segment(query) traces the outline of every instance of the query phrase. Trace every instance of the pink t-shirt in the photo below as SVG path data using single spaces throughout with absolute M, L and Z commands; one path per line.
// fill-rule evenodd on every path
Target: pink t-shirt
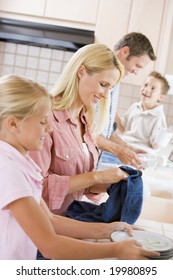
M 88 190 L 83 190 L 68 194 L 69 188 L 70 176 L 92 171 L 96 166 L 98 158 L 98 151 L 96 147 L 90 131 L 90 128 L 86 120 L 85 112 L 82 112 L 80 118 L 85 127 L 84 140 L 89 152 L 90 156 L 87 155 L 85 151 L 77 130 L 77 125 L 66 110 L 62 111 L 53 111 L 50 116 L 50 120 L 53 130 L 47 137 L 42 150 L 43 151 L 30 153 L 30 155 L 39 166 L 41 168 L 44 179 L 43 184 L 43 197 L 49 208 L 52 212 L 63 215 L 72 201 L 81 199 L 84 194 L 89 198 L 96 202 L 98 201 L 99 195 L 89 194 Z
M 28 156 L 25 157 L 21 154 L 13 147 L 5 142 L 0 141 L 0 206 L 0 259 L 6 260 L 9 259 L 13 259 L 17 260 L 22 259 L 36 259 L 36 255 L 37 249 L 36 247 L 20 226 L 7 208 L 8 204 L 20 198 L 32 196 L 39 203 L 40 201 L 42 188 L 41 186 L 42 178 L 39 167 L 34 163 L 32 159 Z

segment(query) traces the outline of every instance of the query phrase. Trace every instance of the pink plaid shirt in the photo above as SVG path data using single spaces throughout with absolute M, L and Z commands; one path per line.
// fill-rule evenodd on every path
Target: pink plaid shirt
M 41 152 L 31 152 L 30 155 L 40 167 L 44 178 L 43 183 L 43 197 L 49 208 L 53 212 L 59 214 L 64 215 L 68 207 L 72 201 L 81 199 L 84 194 L 94 201 L 97 202 L 98 195 L 90 194 L 88 193 L 87 189 L 68 194 L 69 190 L 70 176 L 88 172 L 93 170 L 96 166 L 98 158 L 98 151 L 94 143 L 90 130 L 89 125 L 87 124 L 85 112 L 81 113 L 81 120 L 85 127 L 84 140 L 90 153 L 90 157 L 88 157 L 84 151 L 76 129 L 77 125 L 66 110 L 62 111 L 53 111 L 50 116 L 50 120 L 53 130 L 47 137 Z

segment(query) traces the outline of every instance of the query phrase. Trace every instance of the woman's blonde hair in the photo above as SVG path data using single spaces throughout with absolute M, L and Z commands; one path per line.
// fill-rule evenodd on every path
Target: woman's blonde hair
M 88 74 L 96 73 L 115 68 L 119 70 L 119 76 L 115 84 L 119 82 L 123 74 L 123 67 L 114 54 L 105 44 L 100 44 L 94 43 L 96 44 L 90 44 L 83 47 L 78 50 L 72 57 L 66 66 L 64 70 L 59 79 L 52 90 L 53 97 L 59 96 L 61 98 L 55 98 L 54 103 L 53 110 L 61 110 L 68 109 L 72 104 L 75 100 L 76 96 L 78 92 L 78 71 L 82 64 L 84 65 Z M 103 129 L 105 120 L 107 116 L 108 100 L 103 98 L 100 102 L 99 107 L 97 111 L 97 121 L 96 121 L 95 112 L 91 109 L 87 110 L 88 121 L 92 128 L 93 128 L 95 120 L 97 123 L 97 126 L 94 127 L 94 131 L 98 133 Z
M 24 119 L 33 115 L 36 114 L 39 109 L 41 104 L 45 101 L 45 98 L 49 98 L 52 99 L 45 87 L 38 83 L 30 79 L 16 75 L 11 74 L 11 75 L 4 76 L 0 78 L 0 123 L 6 116 L 13 115 L 17 117 L 17 118 Z

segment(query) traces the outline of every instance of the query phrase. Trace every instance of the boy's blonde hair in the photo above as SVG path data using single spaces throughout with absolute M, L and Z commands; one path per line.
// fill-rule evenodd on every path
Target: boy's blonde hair
M 10 115 L 13 115 L 20 119 L 24 119 L 33 115 L 37 113 L 39 109 L 42 102 L 45 102 L 45 98 L 52 99 L 45 87 L 38 83 L 30 79 L 20 76 L 11 74 L 11 75 L 4 76 L 0 78 L 0 123 L 2 119 Z
M 162 90 L 161 94 L 163 95 L 167 95 L 168 92 L 170 88 L 170 86 L 168 82 L 165 77 L 160 74 L 160 73 L 156 71 L 153 71 L 148 75 L 151 76 L 157 79 L 161 82 L 162 86 Z
M 119 82 L 123 74 L 123 67 L 112 51 L 104 44 L 98 44 L 90 44 L 83 47 L 78 50 L 71 58 L 59 79 L 55 85 L 52 91 L 53 96 L 55 97 L 59 96 L 61 98 L 55 98 L 53 109 L 57 110 L 61 110 L 68 109 L 72 104 L 75 100 L 78 89 L 78 77 L 77 73 L 82 64 L 84 65 L 88 74 L 97 73 L 101 72 L 106 70 L 115 68 L 119 70 L 119 76 L 115 84 Z M 103 129 L 107 114 L 108 102 L 107 98 L 100 101 L 99 107 L 97 113 L 97 119 L 96 123 L 98 124 L 94 127 L 94 120 L 96 120 L 95 113 L 92 109 L 89 109 L 87 113 L 88 117 L 88 121 L 91 126 L 97 134 Z

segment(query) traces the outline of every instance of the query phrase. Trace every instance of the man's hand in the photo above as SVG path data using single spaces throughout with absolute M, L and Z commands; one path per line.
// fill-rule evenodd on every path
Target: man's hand
M 123 164 L 133 166 L 138 169 L 141 169 L 142 164 L 139 158 L 138 157 L 137 152 L 125 143 L 118 135 L 114 134 L 109 138 L 107 138 L 102 135 L 99 135 L 96 140 L 98 141 L 96 143 L 98 147 L 104 151 L 110 152 L 121 160 Z M 143 153 L 142 149 L 141 151 L 140 149 L 140 153 Z

